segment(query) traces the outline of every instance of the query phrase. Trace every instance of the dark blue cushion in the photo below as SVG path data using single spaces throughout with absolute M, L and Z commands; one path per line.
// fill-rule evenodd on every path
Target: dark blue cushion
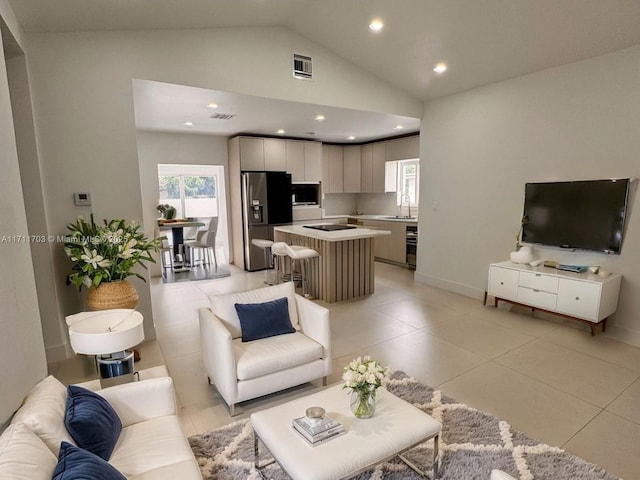
M 294 333 L 295 331 L 290 319 L 288 307 L 288 299 L 284 297 L 272 301 L 255 304 L 235 304 L 235 308 L 240 321 L 242 336 L 242 341 L 246 342 L 259 339 L 283 334 Z
M 126 480 L 126 477 L 106 461 L 90 452 L 77 447 L 66 442 L 62 442 L 58 458 L 58 462 L 53 474 L 52 480 Z
M 72 385 L 67 388 L 67 397 L 65 419 L 65 424 L 69 433 L 78 446 L 108 461 L 119 437 L 122 427 L 121 420 L 106 399 L 99 395 L 82 387 Z

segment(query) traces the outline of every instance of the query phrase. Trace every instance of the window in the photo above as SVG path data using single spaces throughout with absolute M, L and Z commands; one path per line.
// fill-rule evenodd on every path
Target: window
M 218 216 L 217 185 L 217 176 L 213 174 L 196 174 L 189 172 L 181 172 L 174 169 L 164 169 L 159 167 L 159 203 L 166 203 L 176 208 L 176 218 L 197 218 Z
M 397 206 L 417 206 L 419 202 L 419 159 L 412 159 L 410 160 L 406 160 L 398 161 L 397 170 Z

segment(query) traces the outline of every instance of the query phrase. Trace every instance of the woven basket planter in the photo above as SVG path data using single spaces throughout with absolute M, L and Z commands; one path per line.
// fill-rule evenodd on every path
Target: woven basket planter
M 88 308 L 92 311 L 123 308 L 131 309 L 137 306 L 139 297 L 135 288 L 128 280 L 119 280 L 117 281 L 102 283 L 97 287 L 91 287 L 88 292 L 87 301 Z

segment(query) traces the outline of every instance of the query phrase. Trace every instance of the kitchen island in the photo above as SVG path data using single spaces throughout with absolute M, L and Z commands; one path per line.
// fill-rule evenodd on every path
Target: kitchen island
M 374 243 L 376 236 L 389 235 L 390 231 L 356 228 L 333 231 L 324 231 L 307 228 L 312 225 L 291 225 L 274 227 L 274 241 L 281 241 L 291 245 L 300 245 L 316 250 L 321 256 L 316 260 L 312 261 L 307 273 L 309 290 L 312 296 L 330 303 L 371 294 L 374 292 Z

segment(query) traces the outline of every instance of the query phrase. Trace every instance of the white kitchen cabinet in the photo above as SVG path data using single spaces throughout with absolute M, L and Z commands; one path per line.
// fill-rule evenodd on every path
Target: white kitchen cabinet
M 398 161 L 385 161 L 385 193 L 393 192 L 397 192 L 398 180 Z
M 343 147 L 335 145 L 323 145 L 323 193 L 343 193 L 344 189 L 344 175 L 343 170 L 344 166 L 343 157 Z
M 361 193 L 369 193 L 373 191 L 373 144 L 366 144 L 361 147 L 361 172 L 360 179 L 361 183 L 360 190 Z
M 487 294 L 493 296 L 495 307 L 501 300 L 542 310 L 589 323 L 592 335 L 595 335 L 595 325 L 601 323 L 605 330 L 607 318 L 616 311 L 622 275 L 612 274 L 605 278 L 591 273 L 577 273 L 558 270 L 541 266 L 535 267 L 525 264 L 517 264 L 507 261 L 490 265 Z
M 319 142 L 304 142 L 304 175 L 305 181 L 318 182 L 322 182 L 322 144 Z
M 363 220 L 364 227 L 373 229 L 390 231 L 391 235 L 376 236 L 374 242 L 374 256 L 378 259 L 393 262 L 399 264 L 406 264 L 406 231 L 407 223 L 393 220 Z
M 242 171 L 286 171 L 286 149 L 284 140 L 255 137 L 239 137 L 239 147 L 240 167 Z
M 264 140 L 264 163 L 265 165 L 264 170 L 271 171 L 287 171 L 286 154 L 286 145 L 285 140 L 265 138 Z
M 239 142 L 240 166 L 242 171 L 261 171 L 265 170 L 264 155 L 264 141 L 262 138 L 252 137 L 240 137 Z
M 305 168 L 304 147 L 304 143 L 300 141 L 286 140 L 286 171 L 292 174 L 291 182 L 301 182 L 305 181 Z
M 385 193 L 385 173 L 386 151 L 386 142 L 373 143 L 372 158 L 372 191 L 376 193 Z
M 390 161 L 412 159 L 419 158 L 419 135 L 412 136 L 386 141 L 386 161 Z
M 379 235 L 374 238 L 374 257 L 377 259 L 382 259 L 387 260 L 389 256 L 389 251 L 390 235 Z M 386 226 L 386 222 L 375 220 L 363 220 L 363 226 L 370 229 L 375 230 L 387 230 Z
M 343 191 L 346 193 L 360 193 L 361 189 L 361 146 L 345 146 L 343 149 Z

